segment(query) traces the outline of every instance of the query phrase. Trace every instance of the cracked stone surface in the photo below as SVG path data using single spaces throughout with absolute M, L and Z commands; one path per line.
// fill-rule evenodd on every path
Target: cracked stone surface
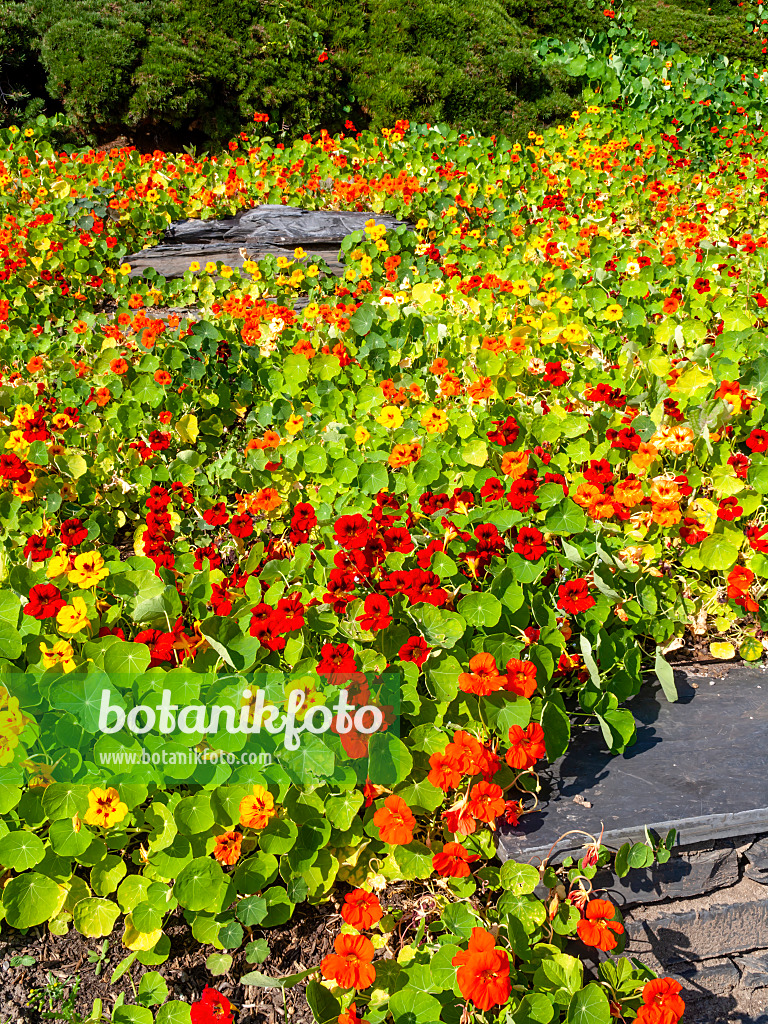
M 131 276 L 139 276 L 151 267 L 167 279 L 182 276 L 193 262 L 220 262 L 235 268 L 241 267 L 245 259 L 259 260 L 268 255 L 293 257 L 294 248 L 301 247 L 310 255 L 324 259 L 334 274 L 341 274 L 343 268 L 338 258 L 340 244 L 347 235 L 363 229 L 366 221 L 373 218 L 389 230 L 409 225 L 388 215 L 364 212 L 330 211 L 312 211 L 295 207 L 265 204 L 252 209 L 243 211 L 230 218 L 205 220 L 187 219 L 173 223 L 167 228 L 162 243 L 126 257 L 132 268 Z

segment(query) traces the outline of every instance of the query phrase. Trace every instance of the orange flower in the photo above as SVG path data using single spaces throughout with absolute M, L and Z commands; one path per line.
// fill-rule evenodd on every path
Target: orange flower
M 682 518 L 682 514 L 678 505 L 676 502 L 660 502 L 652 504 L 652 518 L 654 522 L 661 526 L 672 526 L 679 522 Z
M 112 397 L 111 392 L 107 387 L 101 387 L 96 390 L 95 395 L 97 406 L 102 407 L 109 403 Z
M 239 859 L 241 851 L 242 835 L 236 831 L 230 831 L 216 837 L 213 853 L 214 858 L 222 864 L 231 865 L 235 864 Z
M 614 498 L 622 505 L 627 508 L 631 508 L 641 503 L 643 499 L 643 495 L 640 482 L 637 478 L 631 476 L 619 481 L 614 485 Z
M 170 384 L 172 379 L 170 374 L 167 370 L 159 369 L 154 373 L 154 381 L 159 384 L 164 385 Z
M 447 360 L 443 358 L 436 358 L 432 363 L 429 369 L 431 373 L 437 376 L 441 376 L 447 372 L 449 365 Z
M 440 387 L 440 394 L 447 397 L 457 396 L 462 393 L 463 388 L 460 379 L 452 373 L 448 372 L 442 376 Z
M 388 460 L 389 466 L 395 469 L 402 468 L 416 462 L 420 458 L 422 449 L 418 442 L 414 442 L 410 444 L 399 444 L 394 446 Z
M 260 785 L 255 785 L 251 794 L 242 799 L 239 806 L 240 824 L 246 827 L 261 829 L 265 827 L 270 819 L 277 813 L 274 804 L 274 799 L 269 791 Z
M 475 784 L 469 794 L 468 808 L 475 818 L 492 825 L 504 813 L 506 806 L 501 787 L 494 783 L 484 781 Z
M 632 461 L 638 468 L 642 469 L 646 468 L 658 458 L 658 451 L 655 445 L 649 442 L 641 442 L 637 450 L 632 456 Z
M 376 811 L 373 817 L 373 823 L 379 830 L 379 836 L 382 841 L 391 845 L 406 845 L 412 842 L 415 819 L 409 807 L 401 797 L 393 794 L 386 798 L 383 806 Z
M 593 946 L 607 952 L 615 948 L 617 943 L 614 933 L 621 935 L 624 931 L 624 925 L 611 919 L 615 916 L 615 908 L 608 900 L 598 899 L 588 901 L 585 912 L 585 917 L 578 922 L 577 931 L 579 938 L 587 945 Z
M 496 949 L 494 936 L 480 928 L 473 928 L 467 950 L 459 952 L 452 958 L 452 965 L 458 967 L 457 979 L 461 995 L 482 1010 L 487 1010 L 507 1002 L 511 993 L 509 958 L 505 951 Z
M 275 488 L 262 488 L 253 495 L 252 510 L 257 511 L 269 512 L 272 511 L 281 505 L 283 500 Z
M 499 674 L 495 659 L 492 654 L 482 653 L 471 657 L 469 664 L 470 673 L 461 673 L 458 680 L 460 689 L 464 692 L 484 696 L 501 689 L 506 681 L 504 677 Z
M 345 1012 L 344 1010 L 338 1017 L 338 1024 L 369 1024 L 369 1022 L 364 1020 L 358 1020 L 356 1005 L 353 1001 Z
M 43 368 L 43 360 L 41 356 L 33 356 L 27 363 L 27 371 L 31 374 L 35 374 Z
M 345 901 L 341 910 L 341 916 L 346 923 L 359 931 L 370 928 L 382 918 L 383 912 L 381 905 L 377 896 L 359 888 L 345 895 Z
M 679 994 L 682 987 L 680 983 L 670 978 L 656 978 L 646 983 L 642 991 L 643 1004 L 639 1009 L 636 1020 L 640 1024 L 672 1024 L 681 1018 L 685 1010 L 685 1003 Z
M 477 402 L 491 398 L 493 394 L 493 386 L 489 377 L 480 377 L 478 380 L 472 383 L 467 390 L 467 394 L 472 400 Z
M 693 451 L 694 443 L 693 445 L 694 435 L 693 431 L 690 427 L 682 426 L 677 426 L 672 429 L 665 445 L 666 449 L 674 455 L 681 455 Z
M 528 698 L 533 694 L 537 687 L 536 672 L 536 666 L 531 662 L 526 662 L 513 658 L 506 663 L 506 684 L 503 689 L 513 692 L 521 697 Z
M 653 503 L 658 503 L 679 502 L 682 497 L 678 483 L 674 478 L 661 476 L 653 479 L 651 487 L 651 492 L 650 496 Z
M 110 370 L 117 375 L 123 375 L 127 372 L 129 365 L 125 359 L 120 357 L 113 359 L 110 363 Z
M 662 308 L 665 315 L 672 315 L 676 313 L 680 305 L 680 303 L 678 299 L 674 297 L 668 297 L 663 304 Z M 672 259 L 674 263 L 674 257 Z
M 506 476 L 513 482 L 519 479 L 524 475 L 528 468 L 529 460 L 529 455 L 527 451 L 522 450 L 520 451 L 508 452 L 503 455 L 501 466 L 502 473 Z
M 342 988 L 366 989 L 371 986 L 377 974 L 372 963 L 375 948 L 369 939 L 361 935 L 340 934 L 336 938 L 334 944 L 335 953 L 326 955 L 320 966 L 323 976 L 328 980 L 333 981 Z
M 573 495 L 573 501 L 583 508 L 587 509 L 600 499 L 604 494 L 597 485 L 589 483 L 583 483 L 578 486 L 576 491 Z
M 542 727 L 535 723 L 530 723 L 525 731 L 518 725 L 513 725 L 509 731 L 510 748 L 506 754 L 506 761 L 513 769 L 525 769 L 533 766 L 546 752 L 544 741 L 544 733 Z

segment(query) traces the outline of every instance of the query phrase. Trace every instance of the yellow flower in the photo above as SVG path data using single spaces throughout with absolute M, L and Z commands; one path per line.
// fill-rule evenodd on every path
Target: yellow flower
M 293 261 L 283 256 L 278 256 L 276 262 L 278 269 L 286 269 L 292 265 Z
M 615 322 L 623 318 L 624 308 L 619 304 L 611 304 L 604 310 L 603 315 L 604 319 L 611 322 Z
M 565 313 L 569 313 L 573 306 L 573 300 L 567 296 L 563 296 L 557 303 L 557 307 L 561 312 Z
M 354 268 L 350 267 L 345 272 L 344 276 L 346 280 L 350 282 L 354 282 L 357 276 L 357 274 Z
M 371 436 L 370 432 L 364 426 L 357 426 L 354 436 L 355 445 L 361 445 L 367 442 Z
M 61 632 L 74 634 L 89 626 L 90 622 L 85 601 L 81 595 L 74 595 L 71 599 L 71 604 L 66 605 L 57 612 L 57 622 Z
M 96 552 L 88 552 L 77 555 L 75 559 L 74 568 L 67 573 L 69 582 L 76 584 L 82 589 L 88 589 L 95 586 L 103 579 L 109 575 L 109 571 L 105 566 L 102 556 Z
M 399 409 L 393 405 L 382 408 L 381 412 L 377 418 L 377 422 L 388 429 L 395 429 L 401 426 L 403 422 L 403 417 Z
M 26 426 L 27 422 L 33 418 L 34 414 L 32 407 L 26 404 L 21 404 L 16 408 L 12 422 L 15 427 L 22 428 Z
M 285 698 L 285 710 L 287 711 L 291 693 L 298 690 L 304 694 L 304 701 L 299 709 L 295 714 L 296 720 L 303 721 L 306 715 L 315 707 L 326 703 L 326 696 L 316 689 L 315 680 L 311 676 L 298 680 L 291 680 L 284 686 Z
M 530 292 L 530 288 L 527 282 L 523 280 L 519 280 L 512 282 L 511 290 L 514 295 L 521 297 L 528 295 Z
M 307 320 L 316 318 L 319 313 L 319 307 L 317 303 L 312 302 L 308 304 L 304 311 L 304 316 Z
M 581 342 L 584 338 L 584 332 L 581 326 L 577 324 L 572 324 L 565 327 L 560 336 L 564 343 L 575 344 Z
M 14 451 L 23 451 L 28 448 L 30 443 L 26 441 L 21 430 L 13 430 L 5 444 L 5 448 Z
M 250 274 L 258 272 L 258 264 L 255 260 L 246 259 L 243 264 L 243 270 Z
M 371 258 L 367 256 L 363 256 L 361 262 L 360 271 L 363 276 L 369 276 L 372 272 L 373 266 Z
M 72 646 L 66 641 L 62 640 L 57 642 L 49 649 L 45 643 L 41 642 L 39 646 L 42 656 L 42 660 L 43 666 L 47 669 L 60 665 L 66 673 L 70 672 L 75 669 L 74 652 Z
M 18 736 L 13 733 L 8 735 L 0 735 L 0 766 L 4 767 L 12 762 L 14 757 L 14 749 L 18 746 L 19 740 Z
M 286 430 L 290 435 L 294 435 L 301 431 L 303 428 L 304 421 L 302 417 L 294 413 L 291 415 L 286 423 Z
M 88 796 L 89 806 L 83 819 L 87 824 L 100 826 L 104 828 L 109 828 L 123 820 L 128 815 L 128 806 L 120 800 L 118 790 L 112 787 L 105 790 L 97 787 L 90 791 Z
M 425 428 L 428 433 L 441 433 L 445 431 L 448 425 L 446 413 L 433 407 L 425 412 L 421 419 L 421 425 Z
M 427 219 L 421 217 L 416 224 L 416 228 L 421 230 L 427 227 L 429 223 Z M 452 208 L 454 215 L 456 211 L 455 208 Z M 450 209 L 449 211 L 448 211 L 450 216 Z
M 194 261 L 190 263 L 189 270 L 193 272 L 198 272 L 200 269 L 200 264 L 198 261 Z
M 205 265 L 205 269 L 206 273 L 211 274 L 215 273 L 217 269 L 216 263 L 212 261 L 208 261 Z
M 55 555 L 49 561 L 46 571 L 46 577 L 52 580 L 68 570 L 70 563 L 66 548 L 61 547 Z
M 311 278 L 317 277 L 319 273 L 319 269 L 316 264 L 312 264 L 307 267 L 306 272 L 306 277 Z
M 303 249 L 304 248 L 300 247 L 295 248 L 293 254 L 295 259 L 298 260 L 306 258 L 307 254 Z

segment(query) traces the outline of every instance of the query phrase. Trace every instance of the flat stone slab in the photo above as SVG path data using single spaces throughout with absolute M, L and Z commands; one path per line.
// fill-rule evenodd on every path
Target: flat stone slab
M 239 212 L 234 217 L 208 220 L 187 219 L 172 223 L 168 228 L 160 244 L 126 257 L 132 268 L 132 276 L 138 276 L 151 267 L 166 278 L 181 277 L 195 260 L 201 264 L 218 261 L 235 268 L 241 267 L 245 259 L 258 260 L 268 255 L 293 257 L 294 248 L 301 247 L 309 254 L 323 258 L 333 273 L 339 275 L 343 269 L 339 257 L 339 247 L 344 238 L 355 231 L 362 230 L 370 218 L 390 229 L 409 225 L 388 215 L 366 212 L 314 211 L 288 206 L 264 204 L 257 207 Z
M 615 850 L 626 841 L 643 841 L 645 825 L 663 836 L 671 828 L 677 828 L 679 846 L 768 831 L 768 677 L 761 668 L 733 665 L 722 678 L 715 679 L 704 669 L 679 670 L 675 674 L 680 699 L 670 705 L 657 687 L 647 686 L 627 704 L 637 720 L 637 741 L 620 757 L 608 753 L 599 727 L 589 726 L 576 736 L 566 756 L 541 772 L 540 810 L 523 817 L 518 828 L 500 827 L 499 857 L 537 864 L 546 857 L 555 862 L 584 847 L 587 841 L 583 836 L 559 837 L 571 830 L 581 830 L 598 837 L 604 824 L 603 844 Z

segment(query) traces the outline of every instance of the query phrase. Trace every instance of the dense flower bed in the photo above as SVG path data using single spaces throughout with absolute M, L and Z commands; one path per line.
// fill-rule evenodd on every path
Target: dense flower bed
M 267 134 L 242 133 L 221 156 L 55 151 L 30 129 L 5 132 L 0 170 L 0 530 L 0 742 L 2 913 L 9 926 L 106 936 L 123 914 L 126 964 L 162 965 L 170 945 L 163 925 L 178 907 L 221 973 L 244 943 L 253 964 L 267 955 L 251 928 L 284 924 L 300 901 L 324 901 L 336 883 L 349 883 L 336 952 L 300 976 L 317 1021 L 465 1021 L 482 1010 L 519 1021 L 677 1020 L 683 1010 L 677 987 L 627 960 L 607 960 L 585 986 L 579 948 L 621 953 L 625 939 L 619 913 L 589 882 L 611 855 L 590 835 L 577 865 L 494 864 L 496 832 L 536 808 L 537 765 L 565 752 L 573 730 L 597 721 L 611 752 L 632 744 L 635 724 L 625 704 L 652 665 L 669 700 L 676 695 L 665 653 L 693 635 L 708 635 L 751 660 L 761 658 L 768 545 L 762 498 L 768 490 L 764 270 L 768 245 L 766 135 L 734 105 L 702 147 L 696 119 L 658 126 L 595 104 L 527 146 L 415 126 L 274 145 Z M 132 277 L 124 256 L 157 238 L 171 219 L 229 214 L 260 202 L 372 210 L 368 224 L 344 242 L 340 280 L 309 255 L 191 268 L 180 281 Z M 254 682 L 284 711 L 298 688 L 296 749 L 261 735 L 263 760 L 242 759 L 250 738 L 194 711 L 218 706 L 248 725 L 255 721 Z M 386 726 L 369 737 L 362 723 L 310 731 L 345 690 L 352 708 L 377 706 Z M 423 883 L 423 898 L 407 920 L 386 906 L 387 884 L 400 879 Z M 618 871 L 668 858 L 671 838 L 619 850 Z M 229 1003 L 209 991 L 192 1020 L 228 1017 Z M 193 710 L 183 730 L 165 729 L 163 705 Z M 375 215 L 393 212 L 413 226 L 387 232 Z M 179 1020 L 189 1009 L 171 1001 L 157 1018 Z M 154 724 L 130 716 L 137 706 L 157 708 Z M 147 1009 L 118 1011 L 139 1022 Z

